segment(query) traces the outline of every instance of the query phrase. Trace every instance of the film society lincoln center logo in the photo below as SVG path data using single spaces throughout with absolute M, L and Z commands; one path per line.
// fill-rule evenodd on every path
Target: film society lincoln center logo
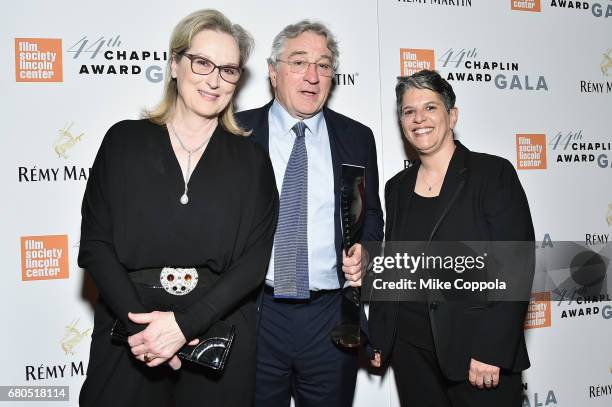
M 517 169 L 525 170 L 540 169 L 547 169 L 546 150 L 546 138 L 545 134 L 516 134 Z
M 424 69 L 431 70 L 435 70 L 435 57 L 434 50 L 426 49 L 422 49 L 400 48 L 400 68 L 401 76 L 409 76 Z
M 15 38 L 15 74 L 16 82 L 63 82 L 62 54 L 62 39 L 34 38 Z
M 510 0 L 511 4 L 511 9 L 517 11 L 541 12 L 541 0 Z
M 66 279 L 69 277 L 68 258 L 68 235 L 51 235 L 47 236 L 21 236 L 22 281 L 60 279 Z
M 528 307 L 528 310 L 525 318 L 524 325 L 524 329 L 542 328 L 551 327 L 551 311 L 550 302 L 551 296 L 550 292 L 537 292 L 532 294 Z

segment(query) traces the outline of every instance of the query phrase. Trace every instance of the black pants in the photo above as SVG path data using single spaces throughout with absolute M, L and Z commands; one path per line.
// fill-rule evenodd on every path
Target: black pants
M 435 353 L 415 346 L 399 337 L 396 340 L 391 358 L 391 364 L 393 368 L 401 405 L 403 407 L 522 407 L 522 389 L 520 373 L 501 373 L 497 388 L 481 390 L 471 385 L 468 380 L 468 372 L 466 372 L 466 380 L 462 382 L 449 381 L 442 375 Z
M 87 376 L 79 397 L 79 405 L 85 407 L 251 407 L 254 391 L 255 335 L 254 303 L 244 305 L 225 319 L 236 327 L 236 336 L 222 375 L 185 361 L 180 371 L 174 371 L 166 364 L 151 369 L 133 357 L 128 346 L 111 341 L 110 332 L 114 317 L 102 301 L 96 307 L 93 334 Z M 252 307 L 253 316 L 245 317 L 248 313 L 247 307 Z
M 337 347 L 330 339 L 330 332 L 339 319 L 341 298 L 339 290 L 307 301 L 275 300 L 268 291 L 263 294 L 258 333 L 255 407 L 288 407 L 292 395 L 298 407 L 340 407 L 352 405 L 358 366 L 356 351 Z

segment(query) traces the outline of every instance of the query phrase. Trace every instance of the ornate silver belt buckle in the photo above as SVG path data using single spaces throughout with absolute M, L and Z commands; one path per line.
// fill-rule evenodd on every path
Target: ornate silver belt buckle
M 184 295 L 189 293 L 196 287 L 198 280 L 198 271 L 194 268 L 180 268 L 164 267 L 160 274 L 160 281 L 164 290 L 173 295 Z

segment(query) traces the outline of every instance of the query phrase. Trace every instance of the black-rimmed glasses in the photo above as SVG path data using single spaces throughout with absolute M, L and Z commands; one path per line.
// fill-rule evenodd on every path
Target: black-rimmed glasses
M 222 79 L 227 82 L 235 85 L 239 80 L 242 73 L 242 68 L 230 65 L 217 65 L 213 62 L 203 57 L 197 55 L 186 53 L 177 54 L 188 58 L 191 62 L 191 68 L 193 73 L 201 75 L 209 75 L 217 68 Z

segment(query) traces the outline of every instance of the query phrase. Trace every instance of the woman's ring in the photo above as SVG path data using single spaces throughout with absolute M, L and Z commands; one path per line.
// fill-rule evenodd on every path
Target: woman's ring
M 148 353 L 147 351 L 144 355 L 144 362 L 147 363 L 151 362 L 154 358 L 151 358 Z

